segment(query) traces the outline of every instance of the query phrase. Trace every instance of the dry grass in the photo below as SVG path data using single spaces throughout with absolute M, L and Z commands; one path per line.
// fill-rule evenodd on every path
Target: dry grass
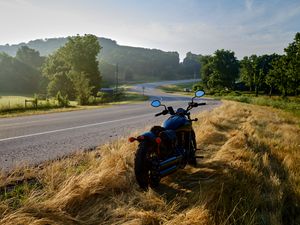
M 2 175 L 0 182 L 2 200 L 0 204 L 0 224 L 154 224 L 201 224 L 205 225 L 226 224 L 268 224 L 275 225 L 284 224 L 288 225 L 300 224 L 300 155 L 300 131 L 297 119 L 274 109 L 231 102 L 225 102 L 222 106 L 212 112 L 199 115 L 200 121 L 195 124 L 195 129 L 198 135 L 198 144 L 205 158 L 199 162 L 199 166 L 195 168 L 189 167 L 163 179 L 161 186 L 156 190 L 150 190 L 143 193 L 137 186 L 133 173 L 133 158 L 136 145 L 131 145 L 124 140 L 102 146 L 96 151 L 85 153 L 79 153 L 69 158 L 49 163 L 37 168 L 19 169 L 9 176 Z M 23 188 L 21 193 L 8 195 L 17 191 L 10 184 Z M 6 195 L 3 194 L 4 187 L 6 187 Z

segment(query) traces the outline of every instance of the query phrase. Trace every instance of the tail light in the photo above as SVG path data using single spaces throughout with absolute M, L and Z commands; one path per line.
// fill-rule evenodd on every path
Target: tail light
M 157 137 L 155 140 L 157 144 L 160 144 L 162 140 L 161 139 L 160 137 Z

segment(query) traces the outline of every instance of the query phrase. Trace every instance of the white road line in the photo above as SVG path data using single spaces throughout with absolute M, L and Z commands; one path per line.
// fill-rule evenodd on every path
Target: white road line
M 77 129 L 83 128 L 96 126 L 105 124 L 117 122 L 129 120 L 139 118 L 145 117 L 151 115 L 153 115 L 153 113 L 149 113 L 147 114 L 146 114 L 139 116 L 130 117 L 116 120 L 108 121 L 97 123 L 84 125 L 67 128 L 60 129 L 49 131 L 48 131 L 37 133 L 25 135 L 0 139 L 0 142 L 4 142 L 5 141 L 17 139 L 36 136 L 53 133 L 60 132 Z
M 65 117 L 48 118 L 44 119 L 34 120 L 30 121 L 18 122 L 6 124 L 0 124 L 0 127 L 7 127 L 18 126 L 33 123 L 40 123 L 52 121 L 56 121 L 69 119 L 73 119 L 77 117 L 81 117 L 86 115 L 72 115 L 72 117 L 65 118 Z M 130 109 L 122 109 L 122 112 L 131 111 L 133 111 L 139 109 L 137 106 L 136 108 Z M 98 114 L 100 113 L 98 112 L 94 113 L 89 114 L 89 116 L 99 115 Z M 111 112 L 101 112 L 102 116 L 104 114 L 111 114 Z M 43 115 L 41 116 L 47 116 L 47 114 Z

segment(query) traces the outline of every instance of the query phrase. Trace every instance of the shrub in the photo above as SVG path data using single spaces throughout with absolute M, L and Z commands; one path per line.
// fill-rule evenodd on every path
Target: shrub
M 227 94 L 229 96 L 241 96 L 241 93 L 237 91 L 232 91 Z
M 59 91 L 56 96 L 56 99 L 58 102 L 59 107 L 68 107 L 70 104 L 68 97 L 68 95 L 62 96 L 60 92 L 61 91 Z
M 113 99 L 113 95 L 109 93 L 102 92 L 98 92 L 97 95 L 99 99 L 100 97 L 100 102 L 103 103 L 107 103 L 112 101 Z
M 88 100 L 88 104 L 91 105 L 96 105 L 100 103 L 102 103 L 102 101 L 101 97 L 100 97 L 90 96 Z M 98 94 L 96 95 L 98 96 Z
M 205 89 L 203 84 L 202 83 L 198 83 L 192 86 L 194 87 L 192 89 L 194 90 L 192 91 L 203 90 Z

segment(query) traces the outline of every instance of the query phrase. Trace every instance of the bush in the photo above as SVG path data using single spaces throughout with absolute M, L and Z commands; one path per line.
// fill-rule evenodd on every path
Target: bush
M 68 97 L 68 95 L 62 96 L 60 92 L 61 91 L 59 91 L 56 96 L 56 99 L 58 102 L 59 107 L 68 107 L 70 104 Z
M 227 94 L 229 96 L 241 96 L 241 93 L 237 91 L 232 91 Z
M 193 88 L 192 87 L 193 91 L 204 90 L 205 89 L 203 84 L 202 83 L 198 83 L 192 86 L 194 87 Z
M 107 103 L 113 101 L 113 95 L 109 93 L 103 92 L 98 92 L 97 95 L 100 100 L 101 103 Z
M 120 89 L 114 93 L 114 99 L 115 101 L 119 101 L 125 98 L 125 93 L 123 89 Z
M 90 96 L 88 100 L 88 104 L 91 105 L 98 105 L 98 104 L 102 103 L 102 101 L 101 97 L 100 97 Z M 98 96 L 98 94 L 96 95 Z

